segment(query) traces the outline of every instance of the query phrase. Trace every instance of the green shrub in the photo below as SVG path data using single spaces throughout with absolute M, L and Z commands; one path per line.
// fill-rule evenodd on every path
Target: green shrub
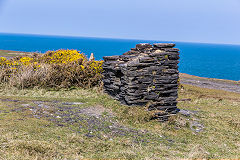
M 0 69 L 1 67 L 0 76 L 0 82 L 6 84 L 20 88 L 44 87 L 45 88 L 62 88 L 77 87 L 88 88 L 100 85 L 102 77 L 102 65 L 103 61 L 96 61 L 94 60 L 88 61 L 85 55 L 75 50 L 58 50 L 56 51 L 50 51 L 44 54 L 35 54 L 31 56 L 21 57 L 16 57 L 8 60 L 8 59 L 1 57 L 0 60 Z

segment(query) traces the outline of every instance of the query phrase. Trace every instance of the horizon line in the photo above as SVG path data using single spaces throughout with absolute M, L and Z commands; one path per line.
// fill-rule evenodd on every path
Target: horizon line
M 240 44 L 226 43 L 219 43 L 203 42 L 197 42 L 181 41 L 177 41 L 161 40 L 156 40 L 144 39 L 128 38 L 124 38 L 108 37 L 102 37 L 86 36 L 80 36 L 64 35 L 47 34 L 28 33 L 14 33 L 4 32 L 0 32 L 0 34 L 7 34 L 20 35 L 24 35 L 41 36 L 45 36 L 56 37 L 77 38 L 87 38 L 104 39 L 113 39 L 117 40 L 115 39 L 124 40 L 130 40 L 147 41 L 155 41 L 168 42 L 185 43 L 194 43 L 207 44 L 224 45 L 231 45 L 240 46 Z

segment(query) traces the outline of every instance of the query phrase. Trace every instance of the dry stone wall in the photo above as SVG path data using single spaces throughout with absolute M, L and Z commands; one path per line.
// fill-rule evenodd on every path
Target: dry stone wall
M 157 43 L 152 45 L 147 43 L 143 43 L 141 44 L 137 44 L 136 47 L 127 52 L 122 55 L 118 56 L 109 56 L 103 57 L 104 61 L 103 67 L 104 71 L 103 74 L 104 78 L 103 79 L 105 92 L 106 92 L 113 97 L 118 100 L 123 104 L 130 105 L 139 105 L 143 106 L 147 105 L 148 110 L 157 110 L 156 114 L 156 118 L 160 119 L 164 121 L 167 120 L 169 113 L 177 113 L 178 111 L 177 107 L 178 89 L 179 72 L 178 71 L 179 55 L 179 51 L 177 48 L 173 48 L 176 44 L 168 43 Z

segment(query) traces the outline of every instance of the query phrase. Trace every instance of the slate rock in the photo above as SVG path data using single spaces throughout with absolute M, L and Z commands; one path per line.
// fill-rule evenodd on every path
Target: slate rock
M 137 44 L 136 47 L 137 50 L 141 50 L 149 48 L 152 48 L 152 45 L 148 43 L 140 43 L 142 44 Z
M 138 44 L 137 43 L 136 48 L 133 48 L 129 51 L 120 56 L 114 56 L 104 57 L 103 71 L 103 80 L 105 92 L 112 96 L 123 104 L 130 105 L 139 105 L 143 106 L 150 102 L 151 102 L 148 109 L 151 110 L 161 110 L 167 113 L 164 115 L 156 114 L 158 121 L 164 121 L 168 120 L 168 113 L 174 114 L 178 112 L 177 106 L 178 90 L 178 84 L 179 74 L 178 70 L 179 56 L 178 49 L 174 48 L 175 44 L 171 43 L 157 43 L 153 45 L 146 43 Z
M 171 48 L 175 47 L 175 44 L 173 43 L 154 43 L 153 46 L 159 48 Z

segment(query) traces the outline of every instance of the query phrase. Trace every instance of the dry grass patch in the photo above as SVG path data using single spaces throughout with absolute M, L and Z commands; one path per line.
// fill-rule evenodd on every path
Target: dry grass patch
M 159 123 L 155 121 L 149 121 L 149 114 L 144 108 L 138 107 L 129 107 L 121 105 L 116 101 L 96 89 L 84 89 L 62 90 L 57 91 L 42 89 L 25 89 L 21 90 L 17 89 L 2 89 L 0 93 L 1 98 L 19 99 L 25 103 L 34 100 L 78 102 L 85 103 L 81 108 L 87 108 L 97 106 L 101 106 L 112 112 L 117 123 L 127 128 L 133 128 L 139 131 L 148 131 L 141 137 L 136 140 L 147 139 L 150 141 L 144 142 L 139 141 L 136 143 L 134 136 L 128 136 L 104 137 L 105 131 L 100 131 L 101 139 L 94 137 L 87 137 L 84 133 L 77 130 L 72 130 L 67 126 L 58 126 L 44 118 L 39 119 L 28 117 L 29 111 L 21 112 L 12 112 L 10 106 L 17 102 L 10 102 L 4 101 L 0 102 L 0 154 L 1 159 L 76 159 L 88 158 L 92 159 L 185 159 L 236 159 L 240 158 L 240 132 L 239 123 L 240 119 L 239 115 L 240 109 L 239 94 L 232 93 L 216 90 L 204 89 L 188 85 L 184 85 L 184 90 L 181 90 L 179 99 L 192 99 L 188 101 L 179 102 L 179 108 L 194 111 L 194 114 L 189 117 L 178 115 L 171 118 L 169 122 L 165 123 Z M 197 122 L 204 126 L 203 130 L 196 132 L 194 126 L 191 128 L 192 123 Z M 84 127 L 82 131 L 88 130 Z

